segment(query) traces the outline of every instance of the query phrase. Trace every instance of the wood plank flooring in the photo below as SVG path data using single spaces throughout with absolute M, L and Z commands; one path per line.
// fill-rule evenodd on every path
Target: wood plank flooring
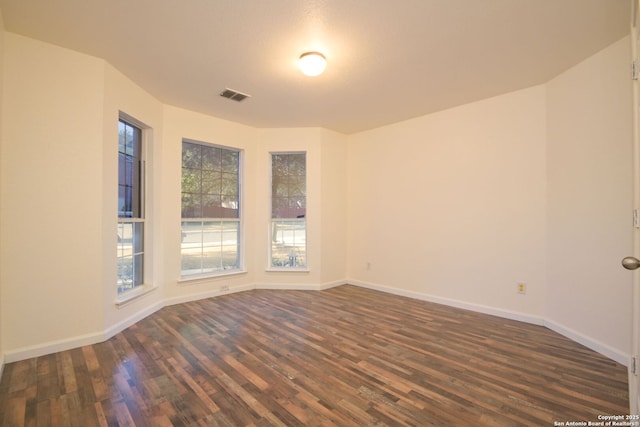
M 6 365 L 0 385 L 0 425 L 5 426 L 496 426 L 552 426 L 556 422 L 598 420 L 598 415 L 629 414 L 626 368 L 543 327 L 526 324 L 352 286 L 343 286 L 324 291 L 249 291 L 164 308 L 105 342 Z

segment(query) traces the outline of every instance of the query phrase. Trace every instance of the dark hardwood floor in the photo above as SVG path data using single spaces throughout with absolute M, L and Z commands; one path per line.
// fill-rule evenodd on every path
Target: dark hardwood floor
M 0 425 L 7 426 L 360 426 L 553 426 L 555 421 L 598 421 L 598 415 L 628 414 L 627 368 L 545 328 L 351 286 L 343 286 L 324 291 L 249 291 L 164 308 L 105 342 L 6 365 L 0 385 Z

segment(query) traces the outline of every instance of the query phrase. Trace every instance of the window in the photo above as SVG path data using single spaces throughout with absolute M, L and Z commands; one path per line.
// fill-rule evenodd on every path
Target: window
M 240 230 L 241 213 L 240 204 L 240 151 L 191 141 L 182 141 L 182 218 L 181 273 L 183 277 L 197 275 L 212 275 L 241 269 Z
M 303 268 L 307 267 L 306 256 L 306 153 L 272 153 L 271 174 L 271 244 L 270 251 L 271 267 L 280 268 Z
M 119 123 L 118 156 L 118 219 L 117 242 L 117 288 L 118 294 L 135 288 L 143 284 L 144 278 L 143 270 L 144 266 L 144 165 L 142 135 L 141 129 L 121 119 Z

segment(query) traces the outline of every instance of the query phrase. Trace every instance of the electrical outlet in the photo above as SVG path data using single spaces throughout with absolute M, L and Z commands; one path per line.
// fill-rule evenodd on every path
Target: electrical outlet
M 220 291 L 223 292 L 228 292 L 229 290 L 229 286 L 227 285 L 223 285 L 220 287 Z
M 520 294 L 526 294 L 526 283 L 522 282 L 518 282 L 517 285 L 517 293 Z

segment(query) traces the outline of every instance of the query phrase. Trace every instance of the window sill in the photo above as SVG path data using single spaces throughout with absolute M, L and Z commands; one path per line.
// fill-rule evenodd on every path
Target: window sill
M 278 273 L 282 272 L 303 273 L 309 273 L 311 269 L 307 268 L 295 268 L 291 267 L 287 268 L 275 268 L 271 267 L 266 269 L 266 272 L 274 272 Z
M 143 296 L 157 289 L 157 286 L 149 285 L 141 285 L 135 289 L 125 292 L 121 294 L 116 298 L 115 303 L 116 307 L 120 308 L 124 306 L 130 302 Z
M 230 270 L 221 273 L 213 274 L 201 275 L 185 276 L 181 276 L 177 283 L 182 284 L 188 284 L 200 282 L 205 281 L 213 280 L 226 277 L 245 274 L 248 272 L 245 270 Z

